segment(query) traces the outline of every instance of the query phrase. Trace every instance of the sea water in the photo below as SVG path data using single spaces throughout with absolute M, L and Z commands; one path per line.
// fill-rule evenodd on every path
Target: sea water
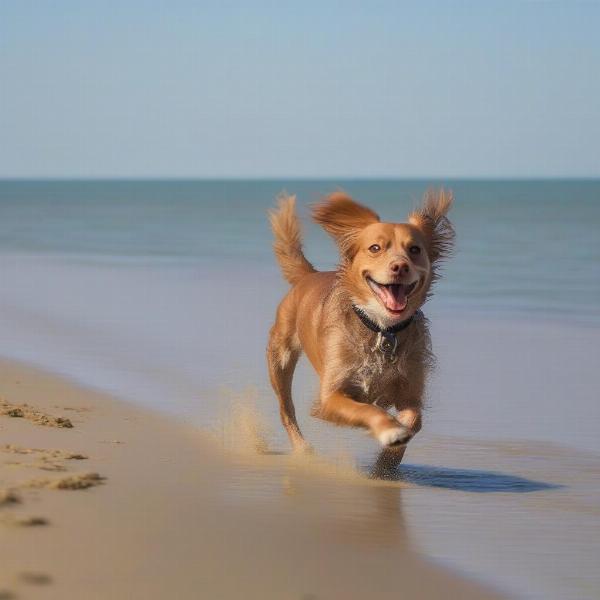
M 383 220 L 402 222 L 428 188 L 442 186 L 455 192 L 456 200 L 451 216 L 457 230 L 457 255 L 447 266 L 445 279 L 439 285 L 440 306 L 468 312 L 494 311 L 529 317 L 547 317 L 600 323 L 600 180 L 492 181 L 314 181 L 0 181 L 0 252 L 59 257 L 65 261 L 120 266 L 171 267 L 192 266 L 208 274 L 221 269 L 274 269 L 266 211 L 274 205 L 276 196 L 284 190 L 297 195 L 300 215 L 308 218 L 308 205 L 332 190 L 342 189 L 378 211 Z M 329 269 L 336 265 L 336 251 L 318 227 L 306 226 L 306 253 L 318 268 Z

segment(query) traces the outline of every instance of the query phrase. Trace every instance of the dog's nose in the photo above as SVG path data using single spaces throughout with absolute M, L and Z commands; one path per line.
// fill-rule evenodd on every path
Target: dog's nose
M 390 269 L 394 274 L 401 275 L 407 274 L 409 272 L 409 268 L 408 264 L 404 261 L 395 261 L 390 264 Z

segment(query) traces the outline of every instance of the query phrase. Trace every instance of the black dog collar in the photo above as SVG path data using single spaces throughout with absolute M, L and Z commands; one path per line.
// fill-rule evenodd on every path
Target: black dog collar
M 405 329 L 414 321 L 416 315 L 421 315 L 420 310 L 407 319 L 398 323 L 393 326 L 383 329 L 378 326 L 361 308 L 353 304 L 352 308 L 363 324 L 372 331 L 378 334 L 376 346 L 373 350 L 378 349 L 390 360 L 394 360 L 397 348 L 397 339 L 396 334 Z

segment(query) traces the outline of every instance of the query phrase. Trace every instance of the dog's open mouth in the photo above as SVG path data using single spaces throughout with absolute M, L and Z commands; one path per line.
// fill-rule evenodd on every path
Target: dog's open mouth
M 394 313 L 400 313 L 406 308 L 410 294 L 416 288 L 417 281 L 407 285 L 398 283 L 384 284 L 379 283 L 368 277 L 366 279 L 369 285 L 375 294 L 389 312 Z

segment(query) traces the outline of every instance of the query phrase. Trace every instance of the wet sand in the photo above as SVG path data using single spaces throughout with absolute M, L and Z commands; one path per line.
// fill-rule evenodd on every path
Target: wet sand
M 496 593 L 425 560 L 416 552 L 407 528 L 402 496 L 411 483 L 372 481 L 351 466 L 317 458 L 297 459 L 262 448 L 262 456 L 252 451 L 254 431 L 235 427 L 228 433 L 228 453 L 211 436 L 173 420 L 130 406 L 45 373 L 4 361 L 0 365 L 0 534 L 0 598 L 205 598 L 261 598 L 311 600 L 334 598 L 496 598 Z

